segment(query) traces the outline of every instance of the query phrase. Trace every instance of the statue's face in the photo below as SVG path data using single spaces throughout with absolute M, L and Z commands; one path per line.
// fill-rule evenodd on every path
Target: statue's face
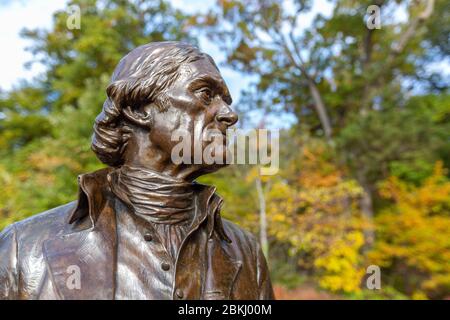
M 216 159 L 221 159 L 225 164 L 226 142 L 225 136 L 227 128 L 236 123 L 237 115 L 230 109 L 231 98 L 227 87 L 220 73 L 207 58 L 204 58 L 181 66 L 179 70 L 180 74 L 176 82 L 165 92 L 167 99 L 168 109 L 162 112 L 153 110 L 153 121 L 149 136 L 153 146 L 157 146 L 162 153 L 164 157 L 170 156 L 174 147 L 181 142 L 172 138 L 173 133 L 177 131 L 178 137 L 182 136 L 185 141 L 190 138 L 191 154 L 191 163 L 194 163 L 195 144 L 201 147 L 201 151 L 208 147 Z M 212 172 L 225 165 L 223 164 L 207 164 L 203 156 L 201 165 L 197 165 L 203 172 Z M 217 136 L 210 135 L 215 132 Z

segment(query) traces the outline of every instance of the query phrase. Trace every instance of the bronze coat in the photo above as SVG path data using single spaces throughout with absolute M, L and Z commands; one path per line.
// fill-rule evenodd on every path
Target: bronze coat
M 111 192 L 105 180 L 110 168 L 79 176 L 79 199 L 9 226 L 0 235 L 0 299 L 114 299 L 116 271 L 116 251 L 117 243 L 115 214 L 118 200 Z M 265 259 L 259 245 L 254 236 L 232 223 L 220 217 L 221 198 L 215 194 L 215 188 L 198 184 L 198 198 L 199 210 L 207 210 L 205 218 L 199 222 L 198 228 L 187 237 L 181 248 L 176 262 L 175 277 L 172 293 L 173 299 L 273 299 L 273 292 Z M 67 285 L 71 265 L 80 266 L 81 288 L 75 289 Z

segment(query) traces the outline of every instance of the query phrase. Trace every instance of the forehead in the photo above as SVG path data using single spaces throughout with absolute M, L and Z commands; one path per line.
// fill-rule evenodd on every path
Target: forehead
M 226 87 L 225 83 L 219 71 L 213 63 L 206 57 L 189 63 L 183 64 L 180 68 L 180 73 L 182 73 L 187 80 L 195 80 L 193 79 L 209 76 L 207 77 L 211 78 L 223 86 Z

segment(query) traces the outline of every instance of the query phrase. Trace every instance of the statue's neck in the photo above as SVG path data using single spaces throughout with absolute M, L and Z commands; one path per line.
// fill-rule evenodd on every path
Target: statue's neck
M 113 192 L 122 199 L 124 195 L 128 199 L 136 214 L 149 221 L 155 223 L 174 224 L 185 223 L 191 220 L 193 214 L 194 200 L 194 188 L 192 183 L 177 179 L 146 168 L 132 167 L 125 165 L 115 170 L 113 179 L 114 183 L 112 187 Z

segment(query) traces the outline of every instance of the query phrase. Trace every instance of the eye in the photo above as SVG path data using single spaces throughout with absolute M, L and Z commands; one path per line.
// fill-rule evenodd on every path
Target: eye
M 197 91 L 198 96 L 207 104 L 210 104 L 212 100 L 213 96 L 212 90 L 206 87 L 204 88 L 202 88 Z

